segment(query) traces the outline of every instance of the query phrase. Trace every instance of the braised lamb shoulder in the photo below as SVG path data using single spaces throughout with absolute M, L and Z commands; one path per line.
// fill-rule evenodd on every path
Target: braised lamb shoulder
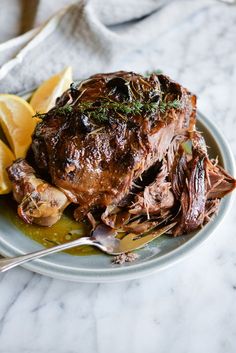
M 76 204 L 74 215 L 77 221 L 87 217 L 94 226 L 100 221 L 113 228 L 120 228 L 141 233 L 163 222 L 176 220 L 177 224 L 172 231 L 173 235 L 183 234 L 194 230 L 205 224 L 216 211 L 219 204 L 219 199 L 236 187 L 235 180 L 213 161 L 208 158 L 205 142 L 200 133 L 196 131 L 196 96 L 166 76 L 154 74 L 147 77 L 130 72 L 119 72 L 95 75 L 86 80 L 72 86 L 57 101 L 55 107 L 41 117 L 42 121 L 37 125 L 32 140 L 31 150 L 33 170 L 25 160 L 18 160 L 7 170 L 14 185 L 14 195 L 19 204 L 18 213 L 27 222 L 50 226 L 57 221 L 66 206 L 70 203 Z M 26 164 L 30 169 L 26 181 Z

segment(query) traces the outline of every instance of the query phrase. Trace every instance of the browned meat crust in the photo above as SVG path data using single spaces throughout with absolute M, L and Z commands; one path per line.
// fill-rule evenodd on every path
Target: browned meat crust
M 18 210 L 19 216 L 27 223 L 35 223 L 44 226 L 50 226 L 59 220 L 65 207 L 69 204 L 69 202 L 65 194 L 57 188 L 52 186 L 35 175 L 35 171 L 24 159 L 19 159 L 14 162 L 12 166 L 8 167 L 8 174 L 10 179 L 13 183 L 13 193 L 15 200 L 19 203 Z
M 80 204 L 75 214 L 77 219 L 82 217 L 95 206 L 104 207 L 111 205 L 117 205 L 127 194 L 131 188 L 133 181 L 158 160 L 162 160 L 174 135 L 194 125 L 195 119 L 196 98 L 181 86 L 162 75 L 153 75 L 148 78 L 133 73 L 117 72 L 117 73 L 96 75 L 74 88 L 65 93 L 59 101 L 56 108 L 51 110 L 37 127 L 33 137 L 32 148 L 34 153 L 35 163 L 42 170 L 48 170 L 53 184 L 63 189 L 72 202 Z M 153 103 L 161 99 L 167 103 L 177 99 L 180 103 L 179 109 L 168 109 L 164 112 L 157 110 L 150 114 L 141 109 L 139 113 L 122 114 L 119 110 L 110 109 L 104 120 L 94 119 L 85 113 L 81 115 L 80 108 L 81 103 L 89 101 L 98 106 L 106 99 L 119 103 L 124 103 L 128 106 L 134 102 Z M 71 107 L 71 112 L 65 115 L 58 113 L 59 108 L 66 104 Z
M 197 229 L 208 222 L 219 206 L 219 199 L 236 187 L 236 181 L 214 161 L 209 160 L 204 139 L 195 129 L 196 115 L 196 97 L 183 87 L 166 76 L 154 74 L 147 78 L 131 72 L 120 72 L 96 75 L 77 85 L 74 85 L 58 99 L 55 107 L 43 116 L 42 122 L 37 125 L 32 141 L 33 164 L 41 176 L 46 174 L 53 187 L 35 176 L 35 171 L 24 160 L 17 161 L 7 170 L 14 185 L 14 197 L 20 204 L 18 211 L 21 217 L 27 221 L 47 225 L 53 224 L 60 216 L 65 207 L 71 202 L 77 205 L 74 215 L 78 221 L 87 216 L 94 229 L 99 222 L 104 222 L 109 227 L 138 234 L 146 232 L 162 223 L 178 222 L 170 232 L 174 237 Z

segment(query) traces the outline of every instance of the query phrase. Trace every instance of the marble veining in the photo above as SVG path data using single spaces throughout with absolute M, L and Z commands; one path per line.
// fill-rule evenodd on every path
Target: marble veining
M 187 258 L 169 269 L 142 279 L 111 284 L 90 284 L 65 282 L 41 276 L 19 268 L 0 275 L 0 353 L 123 353 L 171 353 L 197 353 L 201 352 L 216 353 L 234 353 L 236 348 L 236 222 L 234 200 L 231 210 L 223 222 L 210 238 Z M 150 46 L 142 48 L 128 62 L 124 63 L 124 68 L 140 70 L 160 68 L 198 94 L 198 105 L 200 110 L 216 123 L 230 143 L 235 157 L 236 151 L 236 8 L 216 2 L 212 6 L 207 6 L 186 20 Z

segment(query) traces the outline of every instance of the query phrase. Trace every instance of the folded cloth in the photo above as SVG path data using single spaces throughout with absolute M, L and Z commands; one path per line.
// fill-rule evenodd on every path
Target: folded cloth
M 1 0 L 0 23 L 0 43 L 18 36 L 24 32 L 40 25 L 62 8 L 78 1 L 74 0 L 59 0 L 55 1 L 41 0 Z M 106 25 L 114 25 L 141 18 L 148 15 L 170 1 L 172 0 L 99 0 L 90 0 L 91 5 L 102 23 Z
M 57 3 L 44 0 L 37 3 L 32 26 L 39 25 L 36 29 L 32 30 L 17 38 L 11 40 L 0 45 L 0 92 L 16 93 L 33 89 L 45 79 L 69 65 L 73 66 L 74 77 L 80 79 L 88 76 L 97 72 L 107 72 L 121 69 L 132 70 L 145 70 L 149 68 L 145 62 L 140 62 L 140 55 L 137 63 L 137 52 L 151 47 L 157 51 L 159 42 L 164 40 L 165 34 L 174 29 L 194 14 L 213 2 L 209 0 L 190 1 L 188 0 L 178 1 L 146 0 L 139 1 L 137 7 L 137 0 L 105 1 L 94 0 L 88 1 L 78 1 L 68 5 L 71 1 L 59 1 L 55 8 L 51 5 Z M 61 9 L 44 24 L 39 24 L 45 19 L 46 15 L 50 15 L 61 6 L 67 5 Z M 119 25 L 120 23 L 129 21 L 126 25 Z

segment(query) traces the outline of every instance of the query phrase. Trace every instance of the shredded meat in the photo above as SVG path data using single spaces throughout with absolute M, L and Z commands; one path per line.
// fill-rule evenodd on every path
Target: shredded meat
M 149 214 L 156 214 L 160 213 L 164 209 L 170 209 L 174 204 L 174 197 L 173 193 L 170 189 L 172 184 L 167 180 L 167 165 L 163 164 L 160 171 L 157 175 L 154 181 L 150 184 L 144 187 L 144 190 L 136 195 L 135 200 L 133 204 L 130 208 L 130 213 L 135 214 L 147 214 L 149 219 Z
M 138 258 L 138 254 L 134 253 L 124 253 L 114 256 L 112 263 L 115 264 L 116 264 L 120 265 L 125 263 L 126 262 L 133 262 Z

